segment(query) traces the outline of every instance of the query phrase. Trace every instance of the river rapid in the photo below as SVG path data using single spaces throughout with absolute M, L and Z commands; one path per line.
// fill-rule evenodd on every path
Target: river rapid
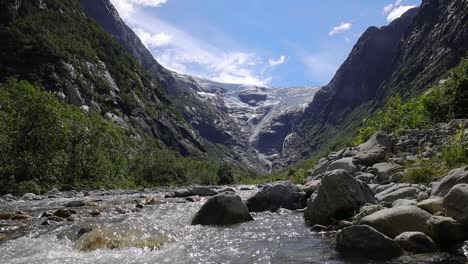
M 315 233 L 305 224 L 302 213 L 284 210 L 274 213 L 253 213 L 254 221 L 228 227 L 191 226 L 190 222 L 192 217 L 208 198 L 187 199 L 183 198 L 164 198 L 165 190 L 148 190 L 137 192 L 120 191 L 106 192 L 94 192 L 85 197 L 59 198 L 48 198 L 40 200 L 0 202 L 0 212 L 15 212 L 19 211 L 32 215 L 32 220 L 0 220 L 0 232 L 11 238 L 0 243 L 0 263 L 16 264 L 25 263 L 49 264 L 54 263 L 91 263 L 100 264 L 125 263 L 286 263 L 467 263 L 462 253 L 457 255 L 441 253 L 434 255 L 407 255 L 391 261 L 372 261 L 363 259 L 345 260 L 334 250 L 334 241 L 335 237 L 333 233 Z M 110 249 L 105 247 L 93 250 L 83 250 L 83 245 L 77 239 L 77 233 L 84 227 L 92 227 L 101 231 L 104 236 L 116 236 L 123 234 L 124 239 L 130 239 L 132 243 Z M 96 201 L 97 205 L 75 208 L 76 214 L 68 221 L 44 223 L 43 212 L 52 212 L 75 200 L 83 200 Z M 243 200 L 253 194 L 254 190 L 238 191 Z M 163 241 L 155 247 L 153 241 Z

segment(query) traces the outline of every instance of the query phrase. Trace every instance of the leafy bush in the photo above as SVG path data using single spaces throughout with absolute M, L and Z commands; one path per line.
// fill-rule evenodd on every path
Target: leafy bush
M 432 88 L 425 94 L 405 102 L 399 96 L 391 97 L 383 108 L 378 111 L 370 118 L 364 121 L 363 126 L 359 129 L 358 134 L 353 143 L 357 145 L 367 140 L 377 131 L 381 130 L 390 133 L 398 134 L 407 129 L 422 128 L 440 122 L 448 122 L 455 118 L 466 118 L 468 114 L 468 58 L 463 58 L 459 65 L 449 72 L 446 79 L 437 86 Z
M 59 101 L 55 96 L 27 82 L 11 79 L 0 85 L 0 194 L 7 193 L 44 192 L 54 187 L 65 189 L 79 189 L 145 186 L 158 186 L 172 184 L 226 184 L 234 182 L 233 169 L 227 164 L 221 164 L 196 157 L 183 158 L 173 151 L 161 148 L 158 142 L 151 138 L 141 137 L 132 137 L 133 131 L 121 128 L 97 114 L 85 114 L 75 107 Z
M 407 173 L 404 175 L 403 180 L 404 182 L 413 183 L 419 183 L 426 184 L 431 182 L 434 178 L 434 177 L 438 176 L 431 163 L 429 162 L 425 161 L 427 162 L 423 162 L 415 167 L 409 169 Z
M 444 80 L 442 84 L 431 89 L 428 94 L 423 97 L 423 102 L 427 111 L 429 119 L 435 122 L 447 122 L 455 118 L 463 118 L 467 117 L 468 111 L 468 58 L 464 58 L 458 66 L 449 73 L 446 80 Z
M 452 168 L 461 165 L 468 164 L 468 139 L 466 135 L 465 129 L 462 125 L 457 131 L 455 135 L 452 143 L 443 148 L 442 153 L 442 159 L 449 168 Z
M 410 129 L 422 126 L 427 123 L 425 110 L 423 102 L 419 99 L 411 100 L 405 103 L 402 100 L 398 95 L 390 98 L 385 106 L 381 110 L 377 111 L 375 116 L 364 121 L 364 126 L 359 130 L 357 138 L 352 142 L 356 145 L 363 143 L 367 140 L 377 131 L 381 130 L 390 133 L 398 134 L 407 129 Z

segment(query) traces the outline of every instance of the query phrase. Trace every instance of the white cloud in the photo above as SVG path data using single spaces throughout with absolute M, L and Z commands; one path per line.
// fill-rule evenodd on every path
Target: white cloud
M 264 86 L 268 85 L 271 81 L 270 77 L 265 75 L 269 66 L 269 61 L 257 55 L 256 53 L 227 47 L 220 48 L 210 42 L 199 39 L 155 17 L 144 12 L 140 12 L 129 18 L 127 22 L 135 31 L 143 42 L 150 50 L 158 61 L 160 63 L 167 68 L 178 72 L 198 76 L 216 81 L 228 83 L 235 83 Z M 281 62 L 282 56 L 275 62 Z
M 270 58 L 268 62 L 271 67 L 277 66 L 285 63 L 286 59 L 287 58 L 283 55 L 281 55 L 277 60 L 271 59 Z
M 173 36 L 168 34 L 164 32 L 161 32 L 157 34 L 152 34 L 141 29 L 137 28 L 133 30 L 135 31 L 135 32 L 139 37 L 140 39 L 147 48 L 156 47 L 162 47 L 169 46 L 173 40 Z
M 139 8 L 144 7 L 158 7 L 167 2 L 169 0 L 111 0 L 112 3 L 119 13 L 120 17 L 124 19 L 125 20 L 132 16 Z
M 352 23 L 348 22 L 343 22 L 338 25 L 334 27 L 333 28 L 329 33 L 329 36 L 333 36 L 337 34 L 351 29 L 352 27 Z
M 396 0 L 395 2 L 388 5 L 384 7 L 383 12 L 387 17 L 387 21 L 390 22 L 400 17 L 406 12 L 410 9 L 416 7 L 415 5 L 403 5 L 403 0 Z

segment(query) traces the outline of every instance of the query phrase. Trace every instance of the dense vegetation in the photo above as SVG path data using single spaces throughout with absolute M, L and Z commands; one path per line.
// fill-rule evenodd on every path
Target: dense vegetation
M 439 122 L 448 122 L 457 118 L 466 118 L 468 115 L 468 58 L 464 58 L 459 65 L 449 72 L 444 80 L 438 85 L 430 89 L 427 93 L 423 95 L 405 102 L 400 97 L 396 96 L 389 99 L 386 105 L 371 118 L 364 121 L 364 125 L 359 131 L 358 135 L 354 142 L 355 144 L 359 144 L 369 139 L 372 134 L 380 130 L 398 135 L 402 130 L 426 127 L 433 125 Z
M 354 144 L 359 144 L 369 139 L 372 134 L 379 130 L 398 135 L 403 131 L 408 129 L 423 128 L 429 127 L 441 122 L 449 122 L 454 119 L 468 117 L 468 58 L 464 58 L 458 66 L 449 72 L 444 80 L 438 85 L 432 88 L 426 93 L 418 97 L 404 102 L 401 98 L 397 96 L 390 98 L 385 106 L 375 114 L 372 118 L 365 120 L 364 125 L 359 131 L 358 135 L 354 141 Z M 425 159 L 421 158 L 411 164 L 406 165 L 410 168 L 403 179 L 408 182 L 418 183 L 423 182 L 427 183 L 431 181 L 436 177 L 442 175 L 451 169 L 464 164 L 468 164 L 468 139 L 465 131 L 467 128 L 463 127 L 459 127 L 451 142 L 444 147 L 439 155 Z
M 152 138 L 136 137 L 133 131 L 121 128 L 97 114 L 86 114 L 77 107 L 62 102 L 53 95 L 27 82 L 11 79 L 0 85 L 0 193 L 14 193 L 19 194 L 27 192 L 42 193 L 53 187 L 64 189 L 114 188 L 119 187 L 154 186 L 173 184 L 185 184 L 194 183 L 205 184 L 230 183 L 234 181 L 233 172 L 229 165 L 193 158 L 184 158 L 172 151 L 166 150 Z

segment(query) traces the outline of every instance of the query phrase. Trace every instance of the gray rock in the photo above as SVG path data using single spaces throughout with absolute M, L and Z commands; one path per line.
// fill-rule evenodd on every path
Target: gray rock
M 428 199 L 418 202 L 417 205 L 418 207 L 432 214 L 436 214 L 435 213 L 440 211 L 444 211 L 443 204 L 443 198 L 441 197 L 435 197 L 433 198 Z
M 307 199 L 306 193 L 301 191 L 299 187 L 288 182 L 286 183 L 281 183 L 273 185 L 266 185 L 259 191 L 247 200 L 246 204 L 250 212 L 258 212 L 267 211 L 276 212 L 278 209 L 283 208 L 291 210 L 301 209 L 305 208 Z
M 425 253 L 434 252 L 437 250 L 437 246 L 431 238 L 425 234 L 421 232 L 404 232 L 396 237 L 395 240 L 400 246 L 403 249 L 415 253 Z
M 54 188 L 52 189 L 46 193 L 46 196 L 52 198 L 54 198 L 59 197 L 63 195 L 62 192 L 61 192 L 56 188 Z
M 425 200 L 429 198 L 429 195 L 425 192 L 423 191 L 419 193 L 416 200 L 419 202 Z
M 314 180 L 307 182 L 303 187 L 302 185 L 301 190 L 307 194 L 307 197 L 310 197 L 310 195 L 318 190 L 320 186 L 321 182 L 321 180 Z
M 377 194 L 382 192 L 394 186 L 396 184 L 394 183 L 390 183 L 388 184 L 380 185 L 376 188 L 374 192 Z
M 443 200 L 443 206 L 447 212 L 447 216 L 454 218 L 457 221 L 463 224 L 468 224 L 468 184 L 457 184 L 450 190 Z
M 192 196 L 192 193 L 187 189 L 178 189 L 173 192 L 166 195 L 166 198 L 172 198 L 176 197 L 179 198 L 183 198 L 187 197 Z
M 34 193 L 25 193 L 21 198 L 21 199 L 29 201 L 34 200 L 36 196 Z
M 354 158 L 355 163 L 360 164 L 368 165 L 372 165 L 381 161 L 385 160 L 388 154 L 392 149 L 392 142 L 391 138 L 387 135 L 381 132 L 376 132 L 368 141 L 362 144 L 357 147 L 358 152 Z
M 310 174 L 312 177 L 316 176 L 320 174 L 322 174 L 326 171 L 328 166 L 329 166 L 330 163 L 331 162 L 326 159 L 321 159 L 319 162 L 313 169 L 310 173 Z
M 230 187 L 227 187 L 222 189 L 218 192 L 221 193 L 225 193 L 227 192 L 236 193 L 236 190 L 234 188 Z
M 241 223 L 254 220 L 251 216 L 247 207 L 239 196 L 232 194 L 220 194 L 207 200 L 207 201 L 196 214 L 193 219 L 191 223 L 193 225 L 229 225 Z
M 404 232 L 413 231 L 417 231 L 429 234 L 426 222 L 431 216 L 429 213 L 415 206 L 400 206 L 398 207 L 383 209 L 363 218 L 359 223 L 371 226 L 389 237 L 394 238 Z
M 19 198 L 11 194 L 6 194 L 1 197 L 4 201 L 8 201 L 8 202 L 12 201 L 16 201 L 20 199 Z
M 417 201 L 415 200 L 401 199 L 397 199 L 399 200 L 395 200 L 392 204 L 392 207 L 405 206 L 415 206 L 417 203 Z
M 462 225 L 453 219 L 453 218 L 441 216 L 433 216 L 427 220 L 426 223 L 430 235 L 434 241 L 441 245 L 448 246 L 463 241 L 466 237 Z
M 368 184 L 369 187 L 373 193 L 376 193 L 376 189 L 381 185 L 378 184 Z
M 355 176 L 356 179 L 364 182 L 368 184 L 371 183 L 371 182 L 376 176 L 370 173 L 366 173 L 360 172 L 361 173 L 357 173 Z
M 205 196 L 213 196 L 218 194 L 218 192 L 208 187 L 204 186 L 195 186 L 189 189 L 189 190 L 192 195 Z
M 386 190 L 375 195 L 376 198 L 380 201 L 388 202 L 392 203 L 396 200 L 401 199 L 416 199 L 421 189 L 415 186 L 411 186 L 407 184 L 395 184 L 395 185 Z
M 336 248 L 343 256 L 374 258 L 390 258 L 400 256 L 402 253 L 400 246 L 393 240 L 371 227 L 363 225 L 357 225 L 345 228 L 338 233 L 336 239 Z
M 361 219 L 376 212 L 384 209 L 384 207 L 380 205 L 369 204 L 360 208 L 359 213 L 354 216 L 353 217 L 353 223 L 357 224 L 358 223 L 362 220 Z
M 455 169 L 451 171 L 437 183 L 433 186 L 432 195 L 440 196 L 442 197 L 446 195 L 450 190 L 455 185 L 463 183 L 468 184 L 468 166 L 463 167 Z
M 350 216 L 363 205 L 367 203 L 377 203 L 372 192 L 366 184 L 355 179 L 345 170 L 334 170 L 326 174 L 322 180 L 321 185 L 318 191 L 315 199 L 309 199 L 306 210 L 304 212 L 305 220 L 312 225 L 317 224 L 326 225 L 330 223 L 332 218 L 337 220 L 345 218 Z
M 334 161 L 328 166 L 327 171 L 330 171 L 340 169 L 348 171 L 351 175 L 352 174 L 358 171 L 358 168 L 354 165 L 353 160 L 353 158 L 347 157 L 349 158 L 344 158 Z
M 374 168 L 377 172 L 377 176 L 380 182 L 389 182 L 392 175 L 402 170 L 402 166 L 399 165 L 394 163 L 382 162 L 384 163 L 378 163 L 373 165 L 372 168 Z

